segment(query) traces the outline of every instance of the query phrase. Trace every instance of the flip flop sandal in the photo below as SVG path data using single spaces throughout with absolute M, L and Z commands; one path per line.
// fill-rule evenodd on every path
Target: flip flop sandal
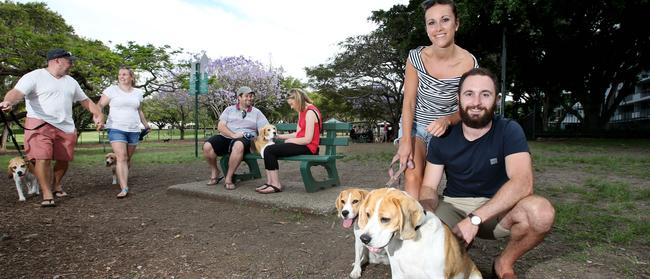
M 256 192 L 258 192 L 265 189 L 269 187 L 269 184 L 265 183 L 264 184 L 259 186 L 256 188 L 255 189 Z
M 234 190 L 236 189 L 236 185 L 233 183 L 225 183 L 224 186 L 225 189 L 228 190 Z
M 62 190 L 58 191 L 54 191 L 53 194 L 54 196 L 60 198 L 69 196 L 68 195 L 68 194 Z
M 53 199 L 43 199 L 41 203 L 40 202 L 41 207 L 55 207 L 56 205 Z
M 129 190 L 128 188 L 124 188 L 116 197 L 119 199 L 120 199 L 124 198 L 128 196 L 128 192 Z
M 258 191 L 258 193 L 265 194 L 269 194 L 282 192 L 282 189 L 281 189 L 276 186 L 268 184 L 265 184 L 268 186 Z M 262 192 L 262 191 L 267 189 L 272 187 L 273 191 L 269 192 Z
M 209 186 L 220 184 L 219 183 L 226 177 L 222 175 L 218 177 L 211 177 L 208 183 L 205 184 Z

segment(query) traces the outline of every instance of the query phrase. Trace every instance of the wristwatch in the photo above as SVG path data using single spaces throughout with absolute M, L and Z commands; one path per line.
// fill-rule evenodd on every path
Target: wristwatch
M 482 218 L 472 213 L 469 213 L 468 216 L 470 219 L 471 224 L 478 226 L 482 223 Z

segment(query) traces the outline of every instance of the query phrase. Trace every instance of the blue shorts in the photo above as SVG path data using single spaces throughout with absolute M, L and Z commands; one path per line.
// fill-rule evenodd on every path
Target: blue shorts
M 139 138 L 140 132 L 126 132 L 121 130 L 115 129 L 107 129 L 108 131 L 108 138 L 110 143 L 117 142 L 123 142 L 128 144 L 129 145 L 137 145 L 139 142 Z
M 411 131 L 412 136 L 418 138 L 424 142 L 426 148 L 428 149 L 428 146 L 429 142 L 433 136 L 433 135 L 426 131 L 426 129 L 427 125 L 423 125 L 415 122 L 413 122 L 413 127 Z M 400 120 L 400 126 L 397 139 L 394 140 L 396 144 L 403 135 L 402 125 L 401 122 L 401 117 Z

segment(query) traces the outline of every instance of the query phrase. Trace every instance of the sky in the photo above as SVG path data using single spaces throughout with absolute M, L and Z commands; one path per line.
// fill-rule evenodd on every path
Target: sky
M 407 0 L 209 0 L 37 0 L 47 3 L 48 7 L 62 16 L 74 29 L 77 35 L 90 39 L 102 40 L 108 46 L 134 41 L 141 44 L 166 45 L 194 53 L 205 51 L 210 59 L 232 56 L 243 56 L 276 67 L 282 67 L 287 75 L 307 82 L 304 67 L 310 67 L 329 62 L 339 51 L 337 44 L 348 37 L 367 34 L 376 28 L 375 24 L 367 20 L 372 11 L 382 9 L 386 10 L 397 4 L 408 4 Z

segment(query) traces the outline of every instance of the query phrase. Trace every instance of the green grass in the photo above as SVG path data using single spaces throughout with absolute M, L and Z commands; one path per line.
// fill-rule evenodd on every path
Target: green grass
M 569 175 L 576 179 L 567 182 L 539 185 L 536 192 L 551 199 L 556 209 L 556 220 L 553 233 L 563 238 L 562 245 L 579 248 L 608 247 L 615 249 L 619 246 L 634 248 L 650 246 L 650 225 L 648 214 L 650 195 L 650 187 L 639 186 L 637 183 L 650 180 L 650 140 L 587 140 L 579 139 L 574 141 L 570 140 L 538 142 L 530 142 L 536 170 L 540 172 L 552 172 L 557 171 L 562 175 Z M 194 157 L 194 142 L 171 142 L 167 143 L 149 140 L 140 144 L 134 161 L 139 165 L 180 164 L 204 160 L 199 152 L 199 158 Z M 391 145 L 377 145 L 364 149 L 351 146 L 342 161 L 351 164 L 370 165 L 389 162 L 395 151 L 395 147 Z M 103 164 L 103 155 L 111 150 L 110 145 L 80 144 L 76 147 L 74 167 L 95 167 Z M 302 222 L 305 217 L 299 214 L 288 216 L 290 222 Z M 6 165 L 11 156 L 3 154 L 0 158 L 0 164 Z M 272 208 L 272 213 L 279 209 Z

